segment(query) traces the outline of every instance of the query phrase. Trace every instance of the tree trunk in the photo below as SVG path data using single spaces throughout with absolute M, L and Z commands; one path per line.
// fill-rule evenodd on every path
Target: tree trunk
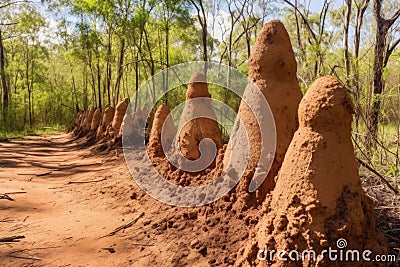
M 361 93 L 360 86 L 359 63 L 359 54 L 361 34 L 361 29 L 363 22 L 364 14 L 369 4 L 369 0 L 365 0 L 359 5 L 355 2 L 357 6 L 356 24 L 355 28 L 354 43 L 354 53 L 355 61 L 353 65 L 353 83 L 355 90 L 355 104 L 356 111 L 355 118 L 356 130 L 358 131 L 359 124 L 361 113 L 362 115 L 362 110 L 360 102 L 360 97 Z
M 29 127 L 32 128 L 32 108 L 31 93 L 32 95 L 31 87 L 30 78 L 31 80 L 30 73 L 29 55 L 29 51 L 27 49 L 26 56 L 25 74 L 26 76 L 26 83 L 28 94 L 28 105 L 29 123 Z M 26 48 L 29 49 L 29 47 Z
M 7 119 L 7 114 L 9 102 L 9 90 L 6 78 L 5 69 L 5 55 L 2 36 L 1 28 L 0 30 L 0 73 L 1 83 L 3 90 L 3 94 L 2 119 L 3 123 L 5 124 Z
M 346 84 L 348 84 L 350 77 L 350 63 L 349 54 L 348 39 L 349 27 L 351 15 L 351 10 L 352 0 L 345 0 L 346 5 L 346 9 L 345 20 L 343 26 L 343 45 L 344 55 L 344 59 L 346 74 Z
M 101 110 L 102 104 L 101 87 L 101 78 L 100 61 L 100 56 L 98 52 L 97 55 L 97 78 L 98 94 L 98 106 Z
M 377 24 L 377 28 L 375 42 L 374 54 L 373 77 L 373 86 L 372 109 L 370 116 L 369 123 L 369 130 L 368 141 L 370 146 L 372 140 L 376 140 L 378 128 L 379 121 L 379 117 L 381 105 L 381 99 L 382 93 L 384 89 L 383 70 L 385 65 L 385 60 L 393 50 L 389 49 L 387 45 L 387 35 L 390 28 L 393 24 L 400 16 L 400 10 L 397 10 L 396 14 L 388 20 L 384 18 L 381 13 L 381 0 L 375 0 L 374 5 L 374 11 Z
M 148 62 L 150 68 L 152 83 L 152 93 L 153 101 L 155 101 L 156 88 L 155 87 L 155 76 L 154 78 L 155 72 L 155 64 L 153 56 L 151 49 L 151 47 L 146 29 L 144 29 L 144 33 L 146 42 L 149 55 L 150 59 L 150 62 Z M 167 102 L 165 98 L 165 103 L 167 106 Z
M 207 17 L 203 2 L 203 0 L 199 0 L 197 5 L 196 0 L 190 0 L 193 5 L 196 9 L 197 11 L 197 15 L 202 31 L 202 36 L 203 56 L 203 60 L 205 63 L 204 70 L 204 74 L 208 73 L 207 72 L 208 50 L 207 52 L 207 34 L 208 36 L 207 27 Z
M 165 93 L 167 93 L 169 89 L 169 24 L 167 19 L 166 24 L 165 30 L 166 32 L 165 48 L 166 50 L 166 68 L 165 85 Z M 166 96 L 165 101 L 165 105 L 169 104 L 168 103 L 168 100 Z
M 115 86 L 115 90 L 114 103 L 114 107 L 118 102 L 119 98 L 121 81 L 123 74 L 124 55 L 125 51 L 125 39 L 123 38 L 121 38 L 121 44 L 119 56 L 117 71 L 117 76 Z
M 108 29 L 108 40 L 107 51 L 107 55 L 106 72 L 107 70 L 106 77 L 106 88 L 107 94 L 108 104 L 111 104 L 111 97 L 110 92 L 112 75 L 111 62 L 111 56 L 112 50 L 111 52 L 112 44 L 112 33 L 110 27 Z M 100 104 L 100 109 L 102 108 Z

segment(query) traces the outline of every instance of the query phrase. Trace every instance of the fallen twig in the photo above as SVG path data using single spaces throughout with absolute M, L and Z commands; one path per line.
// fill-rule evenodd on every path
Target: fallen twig
M 155 244 L 151 244 L 137 243 L 130 243 L 130 245 L 141 246 L 146 246 L 150 247 L 151 246 L 155 246 Z
M 375 207 L 376 210 L 387 209 L 400 209 L 400 207 L 396 206 L 381 206 L 379 207 Z
M 116 228 L 115 230 L 106 235 L 107 236 L 112 236 L 116 234 L 118 232 L 122 230 L 126 229 L 130 227 L 138 221 L 136 220 L 138 220 L 146 213 L 142 212 L 138 215 L 138 216 L 126 224 Z
M 87 167 L 99 165 L 102 165 L 101 161 L 100 163 L 94 163 L 86 164 L 76 165 L 72 165 L 62 166 L 54 170 L 55 171 L 60 171 L 74 169 L 74 168 Z
M 11 218 L 7 217 L 5 218 L 0 220 L 0 222 L 12 222 L 13 220 Z
M 5 199 L 10 201 L 14 201 L 14 199 L 9 196 L 7 195 L 9 194 L 0 194 L 0 199 Z
M 386 232 L 384 233 L 389 232 L 395 232 L 400 231 L 400 228 L 396 228 L 398 229 L 389 229 L 383 232 Z
M 38 258 L 28 257 L 24 256 L 14 255 L 8 255 L 11 257 L 16 258 L 30 260 L 34 260 L 39 261 L 42 259 Z
M 400 239 L 397 238 L 393 236 L 386 233 L 384 233 L 384 235 L 393 239 L 400 242 Z
M 27 248 L 23 249 L 15 250 L 9 253 L 11 254 L 23 252 L 35 250 L 39 250 L 52 249 L 60 248 L 63 246 L 49 246 L 47 247 L 41 247 L 31 248 Z
M 16 236 L 4 237 L 0 238 L 0 242 L 17 242 L 21 241 L 18 239 L 22 239 L 26 237 L 22 235 L 18 235 L 20 236 Z
M 399 190 L 398 190 L 389 183 L 383 176 L 361 159 L 357 158 L 357 160 L 362 166 L 366 168 L 380 178 L 382 182 L 384 182 L 391 190 L 397 194 L 399 194 Z
M 106 178 L 102 178 L 102 179 L 95 180 L 81 181 L 70 181 L 65 184 L 65 185 L 74 184 L 80 184 L 91 183 L 100 182 L 106 180 Z
M 41 174 L 36 174 L 37 177 L 45 176 L 50 174 L 54 171 L 47 171 L 49 172 L 39 173 Z
M 24 191 L 17 191 L 15 192 L 11 192 L 3 193 L 7 195 L 14 194 L 24 194 L 28 192 Z

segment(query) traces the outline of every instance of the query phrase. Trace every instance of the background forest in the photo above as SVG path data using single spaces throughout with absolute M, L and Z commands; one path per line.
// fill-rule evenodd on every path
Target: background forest
M 0 131 L 5 135 L 11 132 L 33 131 L 45 127 L 61 129 L 69 126 L 77 112 L 93 107 L 104 108 L 106 104 L 114 105 L 124 97 L 131 97 L 143 82 L 161 70 L 182 62 L 200 60 L 221 62 L 247 73 L 247 59 L 258 32 L 265 23 L 272 19 L 281 19 L 288 30 L 297 59 L 299 82 L 304 92 L 317 77 L 330 74 L 335 76 L 348 87 L 356 107 L 353 131 L 353 139 L 357 154 L 373 166 L 379 165 L 386 175 L 395 177 L 399 171 L 400 123 L 400 49 L 400 2 L 393 0 L 345 0 L 341 1 L 295 0 L 238 0 L 66 0 L 46 1 L 0 0 L 0 66 L 1 110 Z M 221 100 L 237 109 L 239 103 L 236 96 L 214 87 L 211 91 L 213 98 Z M 166 95 L 163 101 L 172 108 L 184 100 L 184 91 Z

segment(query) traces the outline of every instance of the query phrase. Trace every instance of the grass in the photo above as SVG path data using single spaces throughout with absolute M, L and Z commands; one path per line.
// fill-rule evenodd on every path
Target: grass
M 359 138 L 358 142 L 359 148 L 355 146 L 357 155 L 362 159 L 366 155 L 373 168 L 382 175 L 395 187 L 400 189 L 400 160 L 397 148 L 398 144 L 397 140 L 398 136 L 398 126 L 394 123 L 390 123 L 386 124 L 380 123 L 378 131 L 378 136 L 379 144 L 377 144 L 370 150 L 367 149 Z M 363 135 L 364 138 L 367 131 L 365 125 L 360 125 L 358 133 Z M 361 169 L 363 174 L 369 175 L 368 171 Z
M 3 129 L 0 129 L 0 141 L 2 141 L 6 140 L 10 138 L 15 138 L 27 136 L 37 136 L 44 135 L 57 134 L 61 133 L 67 129 L 63 126 L 57 126 L 59 125 L 55 126 L 51 126 L 37 127 L 31 129 L 29 128 L 19 129 L 9 130 L 7 131 Z

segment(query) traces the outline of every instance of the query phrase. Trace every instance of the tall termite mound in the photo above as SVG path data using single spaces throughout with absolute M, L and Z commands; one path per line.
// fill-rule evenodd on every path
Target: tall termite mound
M 255 83 L 268 102 L 275 120 L 276 136 L 276 150 L 275 157 L 268 175 L 263 184 L 258 191 L 258 199 L 263 201 L 265 194 L 273 189 L 275 184 L 274 178 L 277 174 L 282 163 L 285 154 L 294 133 L 298 127 L 297 111 L 302 95 L 297 78 L 297 65 L 288 34 L 283 24 L 277 20 L 273 20 L 265 25 L 258 35 L 249 59 L 249 80 Z M 247 104 L 243 100 L 239 106 L 238 116 L 242 121 L 247 132 L 250 146 L 249 163 L 242 179 L 238 185 L 237 190 L 245 198 L 249 198 L 248 194 L 243 195 L 242 192 L 248 192 L 249 182 L 253 175 L 258 162 L 266 159 L 260 157 L 262 147 L 260 129 L 256 118 Z M 227 169 L 233 147 L 239 144 L 234 144 L 230 141 L 228 144 L 224 159 L 224 169 Z M 252 95 L 249 85 L 245 91 L 244 98 L 251 99 L 259 96 Z M 254 110 L 261 110 L 261 107 L 255 105 Z
M 368 249 L 375 254 L 382 254 L 387 253 L 387 244 L 382 234 L 378 232 L 376 228 L 372 202 L 365 194 L 361 186 L 354 150 L 351 139 L 351 126 L 353 110 L 353 105 L 345 89 L 334 77 L 328 76 L 316 80 L 304 97 L 300 104 L 298 113 L 300 126 L 295 134 L 284 159 L 270 205 L 266 204 L 266 216 L 260 220 L 255 240 L 248 248 L 245 259 L 241 259 L 243 266 L 246 262 L 253 266 L 257 263 L 256 256 L 258 250 L 267 247 L 269 251 L 290 250 L 303 251 L 313 249 L 318 253 L 327 248 L 338 249 L 337 240 L 344 238 L 347 242 L 347 249 L 357 250 L 361 252 Z M 345 262 L 329 262 L 327 255 L 321 262 L 305 261 L 302 266 L 345 266 Z M 286 266 L 283 261 L 278 261 L 274 257 L 272 266 Z
M 102 119 L 98 128 L 96 136 L 98 139 L 103 137 L 103 136 L 106 132 L 107 128 L 111 123 L 113 119 L 115 110 L 114 108 L 110 106 L 106 106 L 106 107 L 103 113 Z
M 151 130 L 150 137 L 147 149 L 151 157 L 164 157 L 163 145 L 166 150 L 170 149 L 175 135 L 175 128 L 171 116 L 167 116 L 170 114 L 170 110 L 167 105 L 162 104 L 156 111 L 154 117 L 153 124 Z M 166 132 L 162 137 L 162 131 Z
M 223 145 L 221 133 L 215 118 L 209 91 L 205 76 L 201 72 L 196 72 L 190 78 L 186 95 L 186 103 L 182 115 L 179 128 L 180 129 L 178 140 L 180 149 L 183 156 L 191 160 L 196 160 L 200 158 L 199 143 L 206 138 L 212 139 L 218 149 Z M 200 101 L 193 102 L 187 101 L 201 97 Z M 202 118 L 189 119 L 200 115 L 204 117 Z
M 109 129 L 109 134 L 111 138 L 117 137 L 119 133 L 120 128 L 122 124 L 124 116 L 128 106 L 129 102 L 129 98 L 125 98 L 123 101 L 119 102 L 115 109 L 115 111 L 114 116 L 112 121 L 111 126 Z
M 94 113 L 93 116 L 90 128 L 90 133 L 95 135 L 97 129 L 100 123 L 101 119 L 101 112 L 99 108 L 97 108 Z

